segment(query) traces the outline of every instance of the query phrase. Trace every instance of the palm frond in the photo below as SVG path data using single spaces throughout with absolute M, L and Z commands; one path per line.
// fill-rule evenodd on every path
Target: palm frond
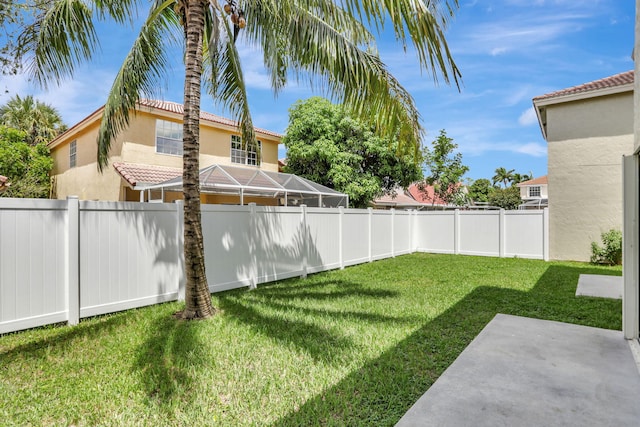
M 255 147 L 257 143 L 254 129 L 239 55 L 234 42 L 233 30 L 227 19 L 219 19 L 219 14 L 207 20 L 212 24 L 205 27 L 205 38 L 208 42 L 205 47 L 208 52 L 207 75 L 207 88 L 215 101 L 225 109 L 230 112 L 232 116 L 238 123 L 244 149 L 247 145 Z
M 98 44 L 95 28 L 92 19 L 93 10 L 83 1 L 79 0 L 55 0 L 45 14 L 38 16 L 34 23 L 27 27 L 20 37 L 18 44 L 28 51 L 32 52 L 33 56 L 27 63 L 27 70 L 31 77 L 42 86 L 46 88 L 50 80 L 58 83 L 64 78 L 73 74 L 75 69 L 80 62 L 90 59 Z
M 414 47 L 421 66 L 432 74 L 433 78 L 437 83 L 437 73 L 441 74 L 446 83 L 454 82 L 459 88 L 461 73 L 453 59 L 444 35 L 444 32 L 453 18 L 458 6 L 458 0 L 342 0 L 343 7 L 353 15 L 362 17 L 365 21 L 381 30 L 387 21 L 391 23 L 397 40 L 405 45 L 410 41 Z
M 173 0 L 156 0 L 153 4 L 148 16 L 115 79 L 106 102 L 97 140 L 98 148 L 98 167 L 101 172 L 108 163 L 108 156 L 112 141 L 129 123 L 129 117 L 141 95 L 152 96 L 157 91 L 164 79 L 168 64 L 166 50 L 171 41 L 175 41 L 170 31 L 179 28 L 179 21 L 172 7 Z
M 289 36 L 287 50 L 291 63 L 290 71 L 300 78 L 305 77 L 325 90 L 334 98 L 338 98 L 352 114 L 373 124 L 382 137 L 398 138 L 405 147 L 417 152 L 419 147 L 423 131 L 420 125 L 420 117 L 412 97 L 393 76 L 375 53 L 364 51 L 343 33 L 308 11 L 299 8 L 295 15 L 281 17 L 288 27 L 286 31 Z
M 135 14 L 134 12 L 138 1 L 136 0 L 93 0 L 99 18 L 102 19 L 109 17 L 119 23 L 132 22 Z
M 357 19 L 342 8 L 336 6 L 334 0 L 297 0 L 293 1 L 263 0 L 254 2 L 246 2 L 244 8 L 249 24 L 244 31 L 250 44 L 261 46 L 264 56 L 264 65 L 270 77 L 272 87 L 276 95 L 285 85 L 287 81 L 289 64 L 288 45 L 290 36 L 288 22 L 302 9 L 309 11 L 335 29 L 357 45 L 375 52 L 375 39 L 369 30 Z

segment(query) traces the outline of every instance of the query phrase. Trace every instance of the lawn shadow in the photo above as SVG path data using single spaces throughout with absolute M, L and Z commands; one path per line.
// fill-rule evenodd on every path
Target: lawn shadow
M 603 274 L 603 269 L 583 267 L 550 266 L 529 292 L 503 288 L 482 286 L 475 289 L 453 306 L 423 326 L 400 343 L 344 378 L 337 384 L 327 389 L 273 424 L 275 426 L 322 425 L 394 425 L 460 354 L 488 323 L 499 313 L 566 322 L 598 327 L 614 325 L 619 329 L 621 324 L 621 301 L 592 298 L 575 298 L 575 288 L 580 274 Z
M 135 308 L 125 311 L 93 317 L 81 320 L 79 324 L 74 326 L 66 326 L 66 323 L 55 324 L 3 334 L 0 337 L 9 339 L 11 335 L 25 335 L 31 333 L 36 336 L 28 342 L 4 350 L 0 346 L 0 356 L 4 363 L 11 363 L 17 359 L 34 358 L 32 359 L 46 358 L 48 352 L 65 352 L 73 346 L 73 342 L 99 338 L 103 334 L 113 333 L 114 330 L 131 322 L 137 318 L 138 312 Z M 55 332 L 49 333 L 43 337 L 38 337 L 40 333 L 55 328 Z
M 175 420 L 176 412 L 187 412 L 191 404 L 193 391 L 197 380 L 191 375 L 202 370 L 207 359 L 207 347 L 199 334 L 206 321 L 185 321 L 166 314 L 157 317 L 149 327 L 146 339 L 138 348 L 137 354 L 131 370 L 140 374 L 141 384 L 146 396 L 145 403 L 156 410 L 162 412 L 160 419 L 168 421 Z
M 315 360 L 332 363 L 340 360 L 344 354 L 357 350 L 353 341 L 327 326 L 334 318 L 355 318 L 369 322 L 407 322 L 412 320 L 351 310 L 334 310 L 304 306 L 301 302 L 308 301 L 321 302 L 327 300 L 337 300 L 351 297 L 381 301 L 394 297 L 398 294 L 392 291 L 367 289 L 360 284 L 348 281 L 327 279 L 304 286 L 290 286 L 286 283 L 279 286 L 267 286 L 250 293 L 234 291 L 222 294 L 218 298 L 220 307 L 225 314 L 275 341 L 287 346 L 292 346 L 306 353 Z M 314 319 L 309 321 L 299 320 L 291 320 L 292 317 Z M 313 321 L 326 318 L 326 323 Z

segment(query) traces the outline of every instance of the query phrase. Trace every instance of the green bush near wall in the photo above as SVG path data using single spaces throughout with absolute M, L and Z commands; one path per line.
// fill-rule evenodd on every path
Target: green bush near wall
M 591 263 L 595 264 L 614 265 L 618 265 L 622 264 L 622 234 L 620 230 L 612 229 L 607 232 L 601 234 L 602 246 L 596 242 L 592 242 L 591 247 L 592 250 Z

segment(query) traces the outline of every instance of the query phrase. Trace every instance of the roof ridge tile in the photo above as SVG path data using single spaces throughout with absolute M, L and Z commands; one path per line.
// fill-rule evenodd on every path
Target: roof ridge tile
M 590 92 L 598 90 L 612 88 L 634 83 L 634 71 L 630 70 L 607 77 L 567 88 L 559 90 L 542 95 L 533 98 L 534 101 L 553 98 L 568 95 Z

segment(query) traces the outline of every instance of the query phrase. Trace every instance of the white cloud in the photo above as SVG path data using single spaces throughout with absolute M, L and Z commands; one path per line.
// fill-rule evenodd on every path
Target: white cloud
M 263 60 L 263 55 L 261 50 L 245 45 L 240 45 L 238 49 L 242 66 L 245 83 L 248 88 L 259 89 L 271 89 L 271 81 L 264 67 Z
M 515 152 L 536 157 L 543 157 L 547 155 L 547 147 L 539 143 L 529 143 L 515 147 Z
M 508 52 L 508 48 L 504 47 L 499 47 L 491 49 L 490 54 L 492 56 L 498 56 L 504 54 Z
M 484 53 L 494 56 L 502 55 L 509 52 L 528 52 L 545 49 L 551 44 L 568 34 L 584 30 L 589 15 L 584 13 L 574 13 L 566 12 L 555 14 L 547 13 L 539 13 L 527 15 L 513 15 L 490 21 L 465 27 L 465 31 L 461 35 L 459 40 L 454 39 L 450 40 L 450 44 L 453 48 L 454 54 L 473 54 Z
M 531 101 L 531 87 L 528 85 L 518 87 L 514 90 L 509 89 L 509 94 L 505 100 L 505 105 L 509 107 L 515 106 L 524 100 Z
M 104 104 L 115 74 L 100 70 L 91 70 L 87 68 L 77 72 L 74 78 L 65 80 L 58 85 L 52 84 L 46 89 L 37 86 L 28 80 L 25 74 L 3 77 L 0 85 L 5 87 L 9 91 L 0 97 L 0 101 L 4 103 L 11 97 L 18 95 L 22 96 L 31 95 L 38 100 L 56 108 L 67 125 L 72 126 Z
M 530 126 L 530 125 L 538 123 L 538 119 L 534 108 L 532 107 L 523 112 L 520 116 L 518 120 L 518 123 L 523 126 Z

